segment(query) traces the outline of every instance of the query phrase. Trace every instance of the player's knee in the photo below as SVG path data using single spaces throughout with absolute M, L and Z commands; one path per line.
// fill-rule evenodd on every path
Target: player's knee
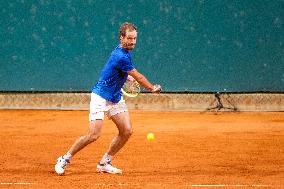
M 133 132 L 131 128 L 128 128 L 124 130 L 122 134 L 124 138 L 128 139 L 132 134 Z
M 100 134 L 94 134 L 92 135 L 88 135 L 88 143 L 91 143 L 97 140 L 100 136 Z

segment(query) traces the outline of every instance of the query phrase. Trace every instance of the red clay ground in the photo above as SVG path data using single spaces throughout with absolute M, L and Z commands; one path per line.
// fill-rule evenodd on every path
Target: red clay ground
M 113 163 L 124 171 L 122 175 L 112 175 L 96 173 L 96 164 L 108 146 L 110 141 L 117 131 L 111 120 L 106 120 L 101 138 L 76 155 L 73 159 L 64 176 L 59 176 L 54 173 L 54 165 L 58 156 L 66 152 L 75 139 L 85 132 L 88 126 L 88 111 L 58 111 L 36 110 L 0 110 L 0 146 L 1 150 L 0 161 L 0 188 L 119 188 L 174 188 L 284 188 L 284 113 L 225 113 L 169 112 L 153 112 L 131 111 L 134 133 L 128 143 L 116 156 Z M 153 132 L 157 138 L 151 142 L 145 140 L 148 132 Z

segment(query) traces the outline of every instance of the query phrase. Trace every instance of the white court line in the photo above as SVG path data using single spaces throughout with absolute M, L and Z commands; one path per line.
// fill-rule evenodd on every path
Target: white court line
M 237 184 L 233 185 L 221 184 L 213 184 L 215 185 L 211 184 L 213 185 L 207 184 L 191 184 L 193 185 L 188 185 L 186 186 L 193 187 L 272 187 L 272 185 L 249 185 Z
M 31 185 L 36 183 L 22 182 L 1 182 L 1 185 Z
M 250 185 L 238 184 L 233 185 L 227 184 L 186 184 L 182 186 L 189 187 L 273 187 L 273 185 L 268 185 L 254 184 Z M 133 183 L 121 183 L 115 184 L 107 183 L 109 184 L 103 183 L 96 183 L 93 185 L 98 186 L 142 186 L 145 184 Z M 24 182 L 1 182 L 0 185 L 32 185 L 36 183 Z M 169 184 L 153 183 L 149 183 L 144 185 L 153 186 L 165 186 Z
M 269 185 L 255 184 L 250 185 L 240 184 L 220 184 L 181 184 L 178 186 L 191 187 L 208 187 L 206 188 L 213 187 L 273 187 L 273 185 Z M 96 183 L 92 185 L 99 186 L 146 186 L 170 186 L 171 184 L 153 183 L 142 184 L 140 183 L 115 183 L 117 184 L 109 183 Z

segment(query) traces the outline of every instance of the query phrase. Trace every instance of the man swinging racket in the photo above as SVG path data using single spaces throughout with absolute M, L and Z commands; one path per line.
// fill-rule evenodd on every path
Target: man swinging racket
M 99 172 L 115 174 L 121 174 L 122 170 L 112 165 L 112 160 L 115 154 L 125 145 L 132 133 L 132 127 L 127 107 L 121 93 L 121 88 L 127 79 L 134 79 L 147 90 L 153 93 L 158 93 L 162 90 L 160 85 L 154 85 L 149 82 L 146 77 L 137 71 L 134 67 L 132 63 L 130 51 L 133 50 L 136 44 L 137 36 L 137 28 L 134 24 L 125 22 L 121 25 L 119 31 L 120 44 L 113 50 L 109 58 L 102 71 L 99 79 L 95 86 L 93 87 L 91 95 L 89 119 L 90 123 L 87 133 L 77 139 L 68 151 L 64 155 L 59 157 L 55 166 L 55 171 L 60 175 L 64 174 L 66 168 L 75 154 L 91 143 L 95 141 L 100 137 L 102 128 L 103 127 L 104 113 L 106 112 L 108 116 L 115 124 L 118 130 L 118 135 L 114 137 L 109 147 L 97 165 L 97 171 Z

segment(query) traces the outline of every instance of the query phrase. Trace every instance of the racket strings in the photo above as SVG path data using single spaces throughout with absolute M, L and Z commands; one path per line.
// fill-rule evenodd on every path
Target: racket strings
M 133 96 L 137 96 L 140 91 L 140 86 L 138 82 L 137 81 L 133 82 L 129 81 L 126 81 L 122 88 L 122 89 L 126 94 L 127 95 Z
M 126 87 L 125 85 L 126 89 L 126 91 L 130 93 L 135 93 L 139 92 L 139 85 L 138 87 L 136 82 L 131 82 L 133 83 L 128 83 Z

